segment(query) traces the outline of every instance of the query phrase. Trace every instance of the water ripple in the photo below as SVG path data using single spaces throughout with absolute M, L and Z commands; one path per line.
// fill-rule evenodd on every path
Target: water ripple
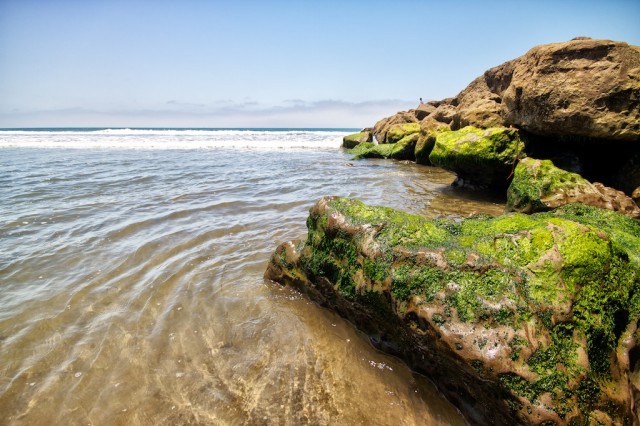
M 413 374 L 397 360 L 376 352 L 349 324 L 312 304 L 295 292 L 264 282 L 261 274 L 278 242 L 304 237 L 307 211 L 321 195 L 351 196 L 373 204 L 393 205 L 418 214 L 463 216 L 475 210 L 499 214 L 503 205 L 489 200 L 475 200 L 450 194 L 451 175 L 437 169 L 384 161 L 353 162 L 341 151 L 250 151 L 224 150 L 126 151 L 4 148 L 0 161 L 0 197 L 7 201 L 0 208 L 0 409 L 7 424 L 182 424 L 186 423 L 217 424 L 368 424 L 374 411 L 380 424 L 462 424 L 456 411 L 439 397 L 427 380 Z

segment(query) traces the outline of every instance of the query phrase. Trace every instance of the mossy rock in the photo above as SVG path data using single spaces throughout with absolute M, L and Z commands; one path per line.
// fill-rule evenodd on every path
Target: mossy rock
M 298 287 L 320 303 L 340 313 L 381 344 L 381 348 L 404 358 L 413 368 L 429 376 L 474 424 L 586 424 L 595 419 L 630 425 L 634 420 L 633 401 L 640 387 L 637 361 L 640 350 L 640 223 L 617 213 L 579 204 L 567 205 L 555 211 L 530 215 L 514 213 L 495 218 L 482 216 L 455 222 L 442 219 L 432 220 L 382 207 L 372 207 L 350 199 L 324 197 L 309 211 L 307 241 L 282 244 L 273 255 L 265 277 Z
M 342 146 L 347 149 L 351 149 L 355 147 L 359 144 L 365 142 L 372 142 L 372 133 L 369 131 L 363 131 L 361 132 L 349 135 L 343 137 L 343 142 Z
M 582 193 L 590 189 L 590 183 L 578 174 L 556 168 L 551 160 L 538 160 L 531 158 L 525 158 L 520 161 L 514 172 L 514 176 L 507 193 L 507 209 L 511 211 L 517 211 L 528 213 L 543 211 L 547 211 L 559 206 L 558 196 Z M 558 194 L 554 198 L 553 194 Z M 569 204 L 565 202 L 561 204 Z
M 507 210 L 528 213 L 547 211 L 563 205 L 579 202 L 601 208 L 617 211 L 635 218 L 640 217 L 640 210 L 634 201 L 622 192 L 606 187 L 601 184 L 589 182 L 578 174 L 563 170 L 557 167 L 549 160 L 539 160 L 531 158 L 526 158 L 521 160 L 515 169 L 514 176 L 507 192 Z
M 380 143 L 384 143 L 395 142 L 392 140 L 387 141 L 387 135 L 391 127 L 398 125 L 401 125 L 414 123 L 418 123 L 415 113 L 410 111 L 403 111 L 382 119 L 376 122 L 372 130 L 376 140 Z M 394 138 L 398 140 L 402 138 L 402 136 Z
M 426 165 L 431 165 L 429 158 L 429 156 L 435 145 L 436 138 L 438 133 L 451 130 L 448 124 L 442 123 L 430 117 L 428 117 L 420 122 L 420 135 L 417 141 L 415 149 L 415 159 L 416 163 Z
M 436 138 L 435 144 L 429 156 L 430 162 L 434 165 L 455 172 L 460 179 L 471 182 L 477 187 L 487 187 L 506 188 L 509 182 L 509 178 L 519 158 L 525 156 L 525 144 L 520 134 L 516 129 L 500 128 L 480 129 L 470 126 L 459 130 L 438 132 Z
M 437 132 L 429 132 L 425 134 L 426 135 L 421 134 L 418 139 L 416 145 L 414 153 L 416 163 L 426 165 L 431 165 L 429 158 L 429 156 L 435 145 L 436 140 Z
M 388 131 L 387 131 L 385 140 L 382 142 L 389 144 L 396 143 L 400 141 L 410 135 L 418 133 L 420 130 L 420 123 L 409 123 L 395 124 L 389 127 Z
M 411 133 L 406 136 L 396 143 L 390 144 L 384 144 L 362 143 L 358 144 L 355 148 L 348 151 L 349 153 L 354 154 L 354 159 L 373 158 L 378 158 L 402 160 L 415 160 L 415 148 L 419 135 L 418 133 Z

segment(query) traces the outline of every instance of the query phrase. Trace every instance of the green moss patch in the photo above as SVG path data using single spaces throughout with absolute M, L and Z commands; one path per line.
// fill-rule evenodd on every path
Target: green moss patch
M 413 134 L 417 134 L 420 130 L 420 123 L 403 123 L 401 124 L 397 124 L 390 126 L 385 139 L 384 143 L 389 144 L 397 143 L 406 137 Z
M 525 146 L 521 136 L 516 129 L 499 128 L 481 129 L 469 126 L 456 131 L 444 131 L 437 133 L 434 147 L 429 155 L 429 160 L 432 164 L 454 172 L 463 179 L 474 182 L 477 186 L 500 187 L 505 187 L 519 157 L 524 157 Z
M 402 160 L 415 160 L 415 146 L 419 136 L 417 133 L 413 133 L 406 136 L 395 143 L 376 144 L 367 142 L 368 143 L 360 143 L 348 152 L 354 155 L 354 159 L 373 158 L 378 158 Z
M 342 145 L 344 148 L 351 149 L 364 142 L 372 142 L 372 133 L 369 131 L 363 131 L 361 132 L 345 136 L 343 139 L 343 143 Z
M 590 183 L 578 174 L 569 172 L 555 167 L 550 160 L 538 160 L 530 158 L 525 158 L 520 161 L 515 169 L 513 179 L 507 191 L 507 209 L 511 211 L 518 211 L 527 213 L 551 210 L 555 205 L 546 201 L 547 197 L 562 193 L 565 197 L 582 192 L 591 191 Z

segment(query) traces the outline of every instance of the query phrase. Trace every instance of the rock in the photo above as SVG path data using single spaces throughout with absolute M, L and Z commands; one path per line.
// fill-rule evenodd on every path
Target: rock
M 389 144 L 398 142 L 404 138 L 411 135 L 418 133 L 420 130 L 420 124 L 416 122 L 412 123 L 395 124 L 388 127 L 386 137 L 384 143 L 389 143 Z
M 414 113 L 417 120 L 420 121 L 427 117 L 429 115 L 434 111 L 435 111 L 436 107 L 428 103 L 424 103 L 419 105 L 416 109 Z
M 395 143 L 378 144 L 368 143 L 362 143 L 358 145 L 353 149 L 348 152 L 355 155 L 354 159 L 373 158 L 379 158 L 415 161 L 415 147 L 419 137 L 419 133 L 410 133 Z
M 621 42 L 579 38 L 566 42 L 536 46 L 524 55 L 487 71 L 458 94 L 454 129 L 470 125 L 479 127 L 514 126 L 534 134 L 556 138 L 588 138 L 637 142 L 640 137 L 640 47 Z
M 416 145 L 414 155 L 416 163 L 426 165 L 431 165 L 429 158 L 429 156 L 435 144 L 436 136 L 438 132 L 451 130 L 448 124 L 436 121 L 433 117 L 427 117 L 420 122 L 420 133 Z
M 569 172 L 558 168 L 549 160 L 538 160 L 531 158 L 525 158 L 520 161 L 515 170 L 513 179 L 507 191 L 507 210 L 529 213 L 551 210 L 563 205 L 577 202 L 622 213 L 631 217 L 640 218 L 640 210 L 633 200 L 622 192 L 605 186 L 599 183 L 592 183 L 584 179 L 578 174 Z
M 515 60 L 511 82 L 501 95 L 506 111 L 504 124 L 513 125 L 536 134 L 550 136 L 566 135 L 581 137 L 628 141 L 640 140 L 640 47 L 629 45 L 625 43 L 606 40 L 578 39 L 563 43 L 548 44 L 535 47 L 523 56 Z
M 639 185 L 632 193 L 632 199 L 635 201 L 638 206 L 640 206 L 640 187 Z
M 518 158 L 524 155 L 525 146 L 520 134 L 517 130 L 504 128 L 492 128 L 484 130 L 469 126 L 456 131 L 445 131 L 437 133 L 434 147 L 429 156 L 430 162 L 434 165 L 451 171 L 457 174 L 460 179 L 478 188 L 506 188 Z
M 455 106 L 449 104 L 443 103 L 436 108 L 428 117 L 432 118 L 436 121 L 447 124 L 451 124 L 455 117 L 457 112 Z
M 384 118 L 380 120 L 374 125 L 373 129 L 373 133 L 375 140 L 379 143 L 389 143 L 387 140 L 387 134 L 391 127 L 398 124 L 419 123 L 414 113 L 410 112 L 400 112 L 396 114 L 389 117 Z
M 417 109 L 399 113 L 379 121 L 373 129 L 378 142 L 387 142 L 388 131 L 393 125 L 428 121 L 447 124 L 454 131 L 469 126 L 481 128 L 515 127 L 527 135 L 529 153 L 543 159 L 553 159 L 568 152 L 574 156 L 586 179 L 602 182 L 630 195 L 640 182 L 640 47 L 617 41 L 592 39 L 585 37 L 578 37 L 570 41 L 536 46 L 524 55 L 492 68 L 473 81 L 455 97 L 421 104 Z M 427 132 L 417 142 L 420 151 L 417 156 L 424 165 L 428 163 L 423 148 L 429 149 Z M 461 181 L 470 182 L 474 180 L 460 176 Z
M 435 145 L 437 132 L 427 132 L 425 135 L 421 133 L 416 143 L 414 154 L 415 159 L 416 163 L 426 165 L 431 165 L 431 161 L 429 160 L 429 156 Z
M 638 407 L 633 404 L 640 396 L 640 329 L 640 223 L 620 214 L 579 204 L 565 206 L 553 212 L 528 215 L 514 213 L 495 218 L 475 217 L 458 222 L 427 219 L 386 208 L 367 206 L 354 200 L 325 196 L 309 211 L 307 240 L 284 243 L 274 252 L 264 277 L 296 287 L 322 305 L 333 309 L 356 325 L 384 350 L 403 358 L 411 367 L 428 376 L 473 424 L 585 424 L 594 419 L 610 424 L 631 424 L 638 421 Z
M 473 126 L 482 128 L 499 127 L 504 126 L 504 107 L 501 103 L 501 99 L 499 95 L 493 93 L 487 84 L 488 79 L 486 75 L 477 78 L 457 96 L 459 103 L 453 121 L 453 129 L 459 129 L 468 126 Z
M 366 130 L 361 131 L 361 132 L 345 136 L 343 139 L 343 143 L 342 145 L 344 148 L 351 149 L 363 142 L 371 142 L 373 136 L 371 132 Z

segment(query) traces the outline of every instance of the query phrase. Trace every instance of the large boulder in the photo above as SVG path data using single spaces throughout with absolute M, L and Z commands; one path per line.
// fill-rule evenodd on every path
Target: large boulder
M 456 131 L 445 131 L 437 132 L 435 136 L 435 144 L 429 155 L 429 160 L 434 166 L 438 166 L 456 173 L 459 182 L 463 181 L 465 186 L 472 186 L 476 188 L 506 188 L 510 177 L 520 156 L 524 156 L 525 146 L 520 134 L 516 129 L 498 128 L 481 129 L 470 126 Z
M 614 140 L 634 141 L 640 139 L 640 48 L 625 43 L 606 40 L 578 39 L 567 42 L 537 46 L 516 61 L 510 84 L 502 94 L 506 110 L 505 120 L 508 125 L 513 125 L 537 134 L 550 136 L 563 135 Z
M 635 218 L 640 218 L 640 210 L 633 200 L 622 192 L 605 186 L 599 183 L 591 183 L 577 174 L 557 168 L 550 160 L 538 160 L 531 158 L 525 158 L 519 162 L 515 170 L 513 179 L 507 191 L 507 210 L 528 213 L 551 210 L 564 205 L 577 202 L 622 213 Z
M 514 126 L 534 134 L 553 137 L 607 139 L 605 140 L 637 141 L 640 137 L 640 47 L 617 41 L 578 38 L 567 42 L 536 46 L 524 55 L 487 71 L 473 82 L 457 96 L 457 115 L 454 121 L 460 127 L 470 125 L 481 127 L 491 127 L 499 123 L 505 126 Z
M 272 257 L 264 277 L 296 287 L 321 304 L 337 311 L 366 333 L 378 347 L 403 358 L 410 366 L 427 375 L 473 424 L 513 425 L 518 424 L 631 424 L 638 421 L 638 406 L 634 403 L 640 395 L 640 223 L 617 213 L 577 204 L 552 212 L 529 215 L 514 213 L 496 218 L 476 217 L 461 221 L 431 220 L 386 208 L 368 206 L 354 200 L 325 196 L 309 211 L 307 240 L 281 244 Z
M 401 123 L 392 125 L 388 127 L 386 135 L 384 142 L 380 141 L 378 142 L 382 143 L 389 143 L 389 144 L 398 142 L 408 136 L 418 133 L 420 130 L 420 124 L 416 122 L 410 123 Z

